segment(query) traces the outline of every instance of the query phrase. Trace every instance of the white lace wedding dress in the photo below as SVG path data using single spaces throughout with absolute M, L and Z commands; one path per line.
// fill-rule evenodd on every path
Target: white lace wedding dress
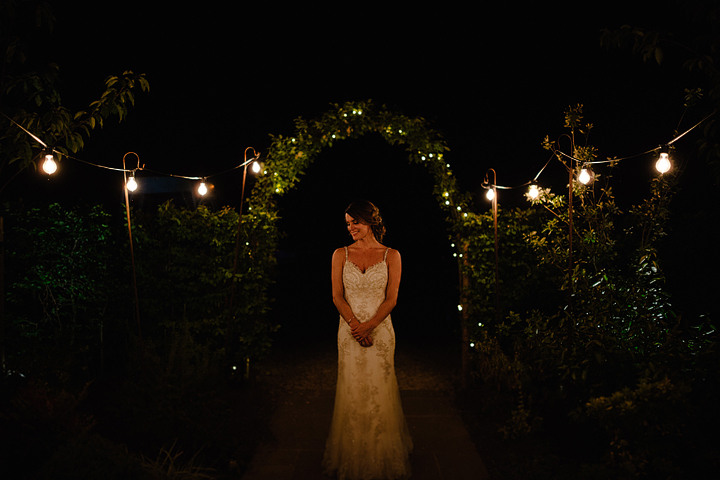
M 350 328 L 341 316 L 338 337 L 338 372 L 334 414 L 323 460 L 324 473 L 328 475 L 336 475 L 339 480 L 401 479 L 410 477 L 409 454 L 413 447 L 412 442 L 402 408 L 394 366 L 395 335 L 390 315 L 372 332 L 373 346 L 364 348 L 352 337 Z M 363 273 L 357 266 L 348 260 L 346 246 L 346 256 L 342 275 L 346 298 L 358 320 L 364 322 L 370 319 L 384 300 L 388 276 L 386 260 L 371 266 Z

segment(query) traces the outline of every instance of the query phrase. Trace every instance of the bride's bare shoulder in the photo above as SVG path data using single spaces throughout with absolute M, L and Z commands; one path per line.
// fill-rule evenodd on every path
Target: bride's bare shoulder
M 400 257 L 400 252 L 396 249 L 391 248 L 387 248 L 387 256 L 390 261 L 395 260 L 400 260 L 401 256 Z

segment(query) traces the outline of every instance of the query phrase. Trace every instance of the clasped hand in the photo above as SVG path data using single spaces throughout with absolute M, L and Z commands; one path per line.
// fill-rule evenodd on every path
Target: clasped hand
M 369 347 L 373 345 L 373 341 L 370 333 L 374 330 L 374 326 L 370 325 L 369 322 L 361 323 L 357 319 L 353 319 L 350 324 L 351 330 L 352 335 L 361 346 L 365 347 Z

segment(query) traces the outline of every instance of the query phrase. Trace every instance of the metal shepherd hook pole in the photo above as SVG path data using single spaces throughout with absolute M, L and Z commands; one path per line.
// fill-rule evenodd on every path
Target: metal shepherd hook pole
M 244 196 L 248 164 L 247 155 L 248 150 L 252 150 L 256 159 L 258 156 L 257 152 L 251 147 L 247 147 L 244 152 L 243 171 L 240 205 L 238 215 L 238 221 L 236 235 L 236 241 L 234 258 L 233 271 L 231 279 L 231 287 L 226 335 L 225 350 L 226 358 L 229 358 L 230 341 L 232 336 L 234 295 L 235 287 L 235 279 L 237 271 L 239 252 L 241 229 L 244 200 Z M 247 370 L 248 366 L 246 364 L 246 377 L 248 373 Z
M 138 335 L 141 342 L 142 342 L 141 328 L 139 310 L 139 301 L 136 275 L 134 254 L 130 215 L 129 202 L 127 183 L 127 172 L 125 164 L 125 157 L 130 154 L 135 155 L 138 161 L 138 169 L 140 169 L 139 156 L 133 152 L 128 152 L 123 157 L 123 172 L 125 183 L 124 190 L 126 211 L 131 257 L 135 303 L 135 313 L 138 329 Z
M 491 168 L 487 171 L 493 173 L 493 182 L 491 186 L 493 192 L 492 205 L 493 212 L 494 232 L 495 262 L 495 292 L 496 314 L 496 319 L 499 323 L 500 316 L 499 293 L 499 265 L 498 242 L 497 208 L 497 189 L 496 187 L 497 183 L 495 170 Z M 485 180 L 485 184 L 489 184 L 487 174 L 486 172 Z

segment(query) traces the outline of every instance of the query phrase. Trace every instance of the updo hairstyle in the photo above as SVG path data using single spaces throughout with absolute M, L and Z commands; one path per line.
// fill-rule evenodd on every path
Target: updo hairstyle
M 345 211 L 346 214 L 363 224 L 369 225 L 374 236 L 377 241 L 381 243 L 386 231 L 379 209 L 372 203 L 366 200 L 357 200 L 350 204 Z

